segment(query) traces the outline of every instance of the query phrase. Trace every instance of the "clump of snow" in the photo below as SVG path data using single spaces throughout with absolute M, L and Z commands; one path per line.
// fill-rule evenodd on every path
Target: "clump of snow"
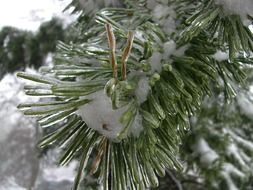
M 169 40 L 163 44 L 163 53 L 155 52 L 153 54 L 149 59 L 149 61 L 151 68 L 150 72 L 153 73 L 157 72 L 160 73 L 162 69 L 163 60 L 165 60 L 165 61 L 169 59 L 171 55 L 173 55 L 182 56 L 187 48 L 188 47 L 184 46 L 178 49 L 176 49 L 176 44 L 173 40 Z
M 121 108 L 114 110 L 112 108 L 112 104 L 111 99 L 107 96 L 103 90 L 101 90 L 86 96 L 85 97 L 85 98 L 93 100 L 91 102 L 79 108 L 77 112 L 87 124 L 89 127 L 97 131 L 101 134 L 107 137 L 112 139 L 116 139 L 119 134 L 124 128 L 125 126 L 121 124 L 119 120 L 123 113 L 127 110 L 128 106 L 125 106 Z
M 160 73 L 162 69 L 162 64 L 161 62 L 162 58 L 162 54 L 158 52 L 154 52 L 156 53 L 152 53 L 154 54 L 149 58 L 149 62 L 151 67 L 151 73 L 158 72 Z
M 135 90 L 135 95 L 139 104 L 140 104 L 146 101 L 150 90 L 151 90 L 151 88 L 149 84 L 149 80 L 148 77 L 144 76 L 143 77 L 142 76 L 138 82 L 137 86 Z
M 43 174 L 43 178 L 48 180 L 49 181 L 59 182 L 64 181 L 74 181 L 75 174 L 76 172 L 75 170 L 77 166 L 77 161 L 71 161 L 69 165 L 65 166 L 61 166 L 61 167 L 55 165 L 45 168 L 44 167 Z
M 153 13 L 155 18 L 160 19 L 162 19 L 165 15 L 166 17 L 166 13 L 167 15 L 169 11 L 169 7 L 168 6 L 164 6 L 160 4 L 156 5 L 158 6 L 153 7 L 154 11 Z
M 237 100 L 238 104 L 239 104 L 241 112 L 250 118 L 252 118 L 253 116 L 253 102 L 250 101 L 246 94 L 240 93 L 239 95 L 238 93 Z
M 202 138 L 201 137 L 193 147 L 193 150 L 200 156 L 200 160 L 201 164 L 202 164 L 207 167 L 209 166 L 216 161 L 219 157 L 217 153 L 211 148 L 205 139 Z
M 78 109 L 77 114 L 80 115 L 89 127 L 97 131 L 101 134 L 111 139 L 116 140 L 120 133 L 126 126 L 119 121 L 123 113 L 127 111 L 128 105 L 118 109 L 113 110 L 111 99 L 107 96 L 103 90 L 101 90 L 96 92 L 89 95 L 85 96 L 86 99 L 91 99 L 91 102 L 83 106 Z M 136 97 L 138 104 L 140 104 L 146 101 L 148 94 L 150 90 L 150 86 L 148 81 L 148 77 L 144 76 L 139 73 L 135 73 L 134 76 L 138 74 L 140 78 L 134 93 Z M 137 137 L 143 129 L 142 122 L 142 117 L 137 111 L 137 113 L 130 129 L 130 133 Z
M 252 33 L 253 33 L 253 25 L 251 25 L 253 24 L 249 25 L 249 28 Z
M 213 55 L 212 56 L 215 60 L 220 61 L 218 62 L 224 61 L 229 59 L 229 53 L 228 52 L 224 52 L 220 50 L 219 50 Z
M 156 4 L 158 3 L 148 1 L 148 5 L 147 3 L 148 8 L 152 9 L 153 10 L 152 13 L 156 22 L 160 24 L 164 30 L 168 35 L 172 34 L 176 29 L 176 14 L 172 6 L 168 6 L 167 7 L 166 2 L 160 4 Z
M 163 55 L 164 59 L 166 59 L 170 57 L 174 52 L 175 54 L 176 49 L 176 45 L 175 41 L 171 40 L 166 42 L 163 44 L 164 53 Z
M 248 26 L 250 23 L 249 21 L 248 23 L 247 15 L 253 15 L 253 4 L 252 0 L 215 0 L 215 1 L 218 5 L 222 5 L 225 11 L 229 14 L 236 14 L 240 16 L 245 24 Z

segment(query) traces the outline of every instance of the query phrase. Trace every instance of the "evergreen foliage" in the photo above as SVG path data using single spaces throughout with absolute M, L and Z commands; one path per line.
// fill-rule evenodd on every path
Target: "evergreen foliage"
M 0 32 L 0 80 L 7 72 L 14 72 L 18 70 L 23 70 L 27 67 L 33 67 L 37 69 L 41 67 L 48 53 L 52 53 L 55 52 L 57 40 L 66 41 L 71 40 L 71 36 L 67 36 L 67 31 L 65 32 L 62 24 L 60 20 L 56 18 L 54 18 L 49 21 L 42 24 L 39 29 L 35 34 L 29 31 L 25 31 L 12 27 L 4 27 Z
M 241 146 L 242 142 L 237 131 L 233 129 L 233 124 L 237 126 L 242 122 L 238 120 L 230 125 L 224 127 L 217 118 L 220 113 L 216 107 L 206 111 L 200 107 L 207 96 L 215 96 L 217 91 L 223 93 L 224 101 L 228 102 L 235 97 L 238 83 L 242 83 L 246 77 L 244 69 L 252 64 L 253 35 L 238 15 L 227 13 L 223 6 L 212 0 L 193 1 L 189 0 L 163 1 L 137 1 L 127 0 L 120 3 L 116 1 L 79 1 L 75 0 L 69 5 L 75 7 L 74 12 L 80 12 L 78 30 L 81 36 L 80 40 L 68 44 L 63 42 L 58 43 L 57 53 L 54 60 L 56 64 L 51 68 L 43 68 L 40 75 L 35 75 L 24 73 L 18 73 L 19 77 L 37 82 L 33 85 L 24 86 L 27 95 L 42 97 L 40 102 L 19 104 L 19 108 L 24 111 L 25 115 L 38 117 L 39 124 L 44 128 L 50 127 L 57 123 L 62 126 L 40 140 L 39 146 L 43 147 L 56 143 L 60 144 L 63 148 L 60 164 L 67 164 L 73 159 L 78 157 L 80 162 L 73 188 L 78 189 L 81 180 L 86 174 L 94 175 L 103 189 L 143 189 L 159 186 L 159 177 L 165 176 L 166 170 L 177 171 L 181 172 L 183 168 L 179 159 L 179 147 L 185 140 L 187 133 L 190 129 L 190 118 L 199 113 L 200 118 L 194 126 L 187 142 L 211 149 L 202 137 L 197 137 L 200 133 L 210 141 L 218 136 L 219 141 L 213 141 L 211 147 L 218 147 L 220 143 L 220 149 L 229 149 L 227 142 L 231 141 L 230 149 Z M 232 169 L 217 175 L 223 176 L 224 181 L 214 183 L 214 178 L 207 179 L 206 183 L 210 183 L 213 188 L 220 187 L 224 183 L 227 188 L 232 189 L 229 183 L 232 179 L 228 173 L 242 177 L 240 171 L 231 167 L 234 161 L 240 159 L 232 152 L 221 156 L 213 151 L 210 156 L 204 159 L 204 167 L 199 167 L 200 172 L 205 171 L 213 164 L 225 170 Z M 209 131 L 205 126 L 205 117 L 212 118 L 216 130 Z M 199 152 L 198 159 L 194 158 L 190 162 L 195 162 L 201 166 L 202 152 Z M 227 167 L 216 161 L 225 159 L 231 155 L 235 157 L 225 161 Z M 245 159 L 252 154 L 245 150 Z M 241 170 L 248 160 L 241 161 Z M 231 120 L 231 115 L 227 114 L 223 117 Z M 185 149 L 183 153 L 187 154 L 189 150 Z M 207 171 L 213 175 L 212 170 Z M 116 6 L 104 8 L 104 6 Z

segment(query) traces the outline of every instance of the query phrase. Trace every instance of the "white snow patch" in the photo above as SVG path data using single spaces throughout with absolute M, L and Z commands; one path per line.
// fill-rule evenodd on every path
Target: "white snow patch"
M 162 64 L 161 62 L 162 58 L 162 54 L 158 52 L 157 52 L 153 53 L 153 55 L 149 58 L 149 62 L 151 67 L 151 73 L 157 72 L 160 73 L 162 69 Z
M 158 4 L 158 5 L 152 8 L 153 9 L 154 9 L 153 11 L 154 17 L 158 19 L 159 20 L 165 17 L 168 13 L 170 9 L 168 6 L 163 6 L 165 5 Z
M 245 24 L 248 26 L 250 23 L 248 20 L 247 15 L 253 15 L 253 1 L 251 0 L 215 0 L 217 4 L 222 5 L 225 11 L 230 14 L 236 14 L 240 16 Z
M 215 60 L 220 61 L 218 62 L 224 61 L 229 59 L 229 53 L 228 52 L 224 52 L 220 50 L 219 50 L 213 55 L 212 56 Z
M 165 4 L 157 4 L 151 3 L 153 4 L 152 7 L 148 4 L 148 7 L 153 10 L 152 13 L 154 16 L 155 21 L 161 25 L 165 32 L 169 35 L 175 31 L 176 29 L 176 14 L 172 6 L 168 6 Z
M 65 166 L 58 167 L 56 166 L 50 166 L 50 168 L 45 168 L 43 171 L 43 178 L 48 180 L 49 181 L 59 182 L 64 181 L 74 181 L 74 179 L 76 174 L 76 170 L 75 170 L 77 165 L 77 161 L 71 161 L 69 165 Z
M 44 66 L 46 66 L 53 67 L 54 63 L 53 65 L 53 52 L 52 54 L 51 52 L 47 54 L 44 62 Z
M 93 100 L 91 102 L 79 108 L 77 112 L 87 124 L 89 127 L 97 131 L 101 134 L 107 137 L 112 139 L 116 139 L 119 133 L 123 130 L 125 126 L 121 124 L 119 120 L 123 113 L 127 110 L 128 106 L 125 106 L 121 108 L 114 110 L 112 108 L 112 103 L 110 98 L 105 94 L 103 90 L 101 90 L 86 96 L 85 97 L 85 98 Z
M 205 139 L 201 138 L 200 138 L 195 145 L 194 144 L 193 150 L 196 151 L 197 154 L 200 155 L 200 162 L 204 165 L 208 167 L 209 166 L 215 161 L 219 158 L 218 154 L 209 146 Z
M 137 86 L 135 90 L 135 95 L 139 104 L 140 104 L 146 101 L 150 90 L 151 90 L 149 83 L 149 81 L 148 77 L 144 76 L 143 77 L 142 76 L 138 82 Z
M 249 118 L 253 118 L 253 104 L 248 98 L 245 94 L 241 93 L 239 95 L 238 93 L 237 100 L 237 101 L 240 107 L 242 113 L 249 117 Z
M 176 43 L 172 40 L 165 42 L 163 46 L 164 52 L 163 56 L 165 60 L 166 59 L 169 58 L 176 50 Z
M 249 27 L 250 30 L 253 34 L 253 26 L 252 23 Z

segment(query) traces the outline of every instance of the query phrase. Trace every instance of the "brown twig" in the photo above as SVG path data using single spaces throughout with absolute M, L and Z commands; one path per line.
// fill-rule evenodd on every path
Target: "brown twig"
M 110 52 L 110 59 L 112 67 L 113 74 L 113 78 L 117 79 L 117 63 L 115 51 L 116 47 L 116 42 L 112 27 L 111 26 L 109 23 L 106 23 L 105 26 L 107 34 L 108 43 Z
M 95 173 L 101 161 L 102 154 L 104 153 L 106 148 L 107 142 L 108 141 L 104 136 L 103 138 L 100 142 L 98 146 L 98 152 L 96 156 L 94 161 L 93 162 L 90 172 L 91 175 Z

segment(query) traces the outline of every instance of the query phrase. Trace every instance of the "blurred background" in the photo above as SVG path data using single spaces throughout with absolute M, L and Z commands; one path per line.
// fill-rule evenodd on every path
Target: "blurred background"
M 9 0 L 1 2 L 0 11 L 0 107 L 0 124 L 1 128 L 0 137 L 0 190 L 29 190 L 33 189 L 40 190 L 53 190 L 58 189 L 65 190 L 69 190 L 74 179 L 74 171 L 76 164 L 74 162 L 68 166 L 59 168 L 57 166 L 56 152 L 52 150 L 42 152 L 36 148 L 36 143 L 40 136 L 40 131 L 37 126 L 35 120 L 31 118 L 24 117 L 22 113 L 16 108 L 19 103 L 25 101 L 29 98 L 23 92 L 23 81 L 16 78 L 15 73 L 19 71 L 36 72 L 40 66 L 45 65 L 52 64 L 52 56 L 55 52 L 57 40 L 68 42 L 73 39 L 72 24 L 76 17 L 67 12 L 62 13 L 63 9 L 71 2 L 67 0 L 62 1 L 58 0 Z
M 1 2 L 0 11 L 0 136 L 0 190 L 70 190 L 74 179 L 77 162 L 73 162 L 66 167 L 57 167 L 57 156 L 60 149 L 50 149 L 40 150 L 35 146 L 42 134 L 34 119 L 26 117 L 17 109 L 17 105 L 30 99 L 23 92 L 24 81 L 17 79 L 15 73 L 21 71 L 36 73 L 40 66 L 52 64 L 52 58 L 55 52 L 58 39 L 67 43 L 77 40 L 77 34 L 73 26 L 77 15 L 72 15 L 68 12 L 61 12 L 72 0 L 9 0 Z M 184 172 L 180 174 L 172 171 L 167 171 L 166 177 L 161 180 L 159 190 L 179 190 L 183 189 L 190 190 L 205 190 L 211 188 L 205 188 L 210 184 L 217 189 L 229 189 L 237 190 L 236 183 L 239 190 L 253 190 L 253 119 L 253 90 L 252 86 L 253 78 L 252 65 L 248 72 L 249 78 L 246 82 L 246 88 L 238 89 L 239 93 L 238 97 L 229 105 L 224 105 L 224 95 L 220 92 L 214 92 L 213 97 L 205 99 L 200 115 L 191 118 L 192 128 L 183 143 L 180 157 L 185 167 Z M 252 24 L 249 28 L 253 30 Z

